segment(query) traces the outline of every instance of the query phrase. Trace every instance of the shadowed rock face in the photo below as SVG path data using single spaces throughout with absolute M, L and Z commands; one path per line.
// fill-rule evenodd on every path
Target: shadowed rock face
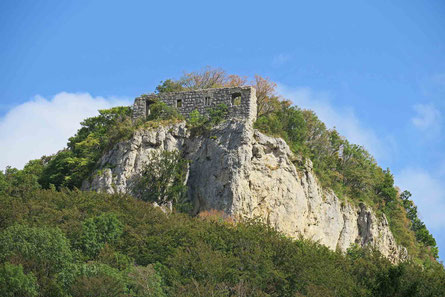
M 250 121 L 230 120 L 204 135 L 192 136 L 183 123 L 147 130 L 137 131 L 131 140 L 118 144 L 100 160 L 101 168 L 89 181 L 84 182 L 83 188 L 111 193 L 129 191 L 132 179 L 141 172 L 152 151 L 171 150 L 179 150 L 191 161 L 188 181 L 189 195 L 194 204 L 195 212 L 212 209 L 221 210 L 238 218 L 259 218 L 285 234 L 296 238 L 300 236 L 317 241 L 333 250 L 338 249 L 344 252 L 353 244 L 373 246 L 394 263 L 407 258 L 406 249 L 397 245 L 385 217 L 378 217 L 370 208 L 363 204 L 356 206 L 341 200 L 329 189 L 322 189 L 312 169 L 312 163 L 308 160 L 304 161 L 293 155 L 285 142 L 281 139 L 267 136 L 253 129 Z

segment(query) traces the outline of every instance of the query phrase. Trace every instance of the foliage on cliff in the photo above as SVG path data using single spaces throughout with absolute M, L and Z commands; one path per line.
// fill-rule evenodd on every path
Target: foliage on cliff
M 128 107 L 117 107 L 106 110 L 100 110 L 98 116 L 89 118 L 81 122 L 81 127 L 75 135 L 69 139 L 66 149 L 59 152 L 48 160 L 43 168 L 43 172 L 39 178 L 39 182 L 44 188 L 48 188 L 52 185 L 58 188 L 63 187 L 67 187 L 71 188 L 75 187 L 80 188 L 83 181 L 89 176 L 99 159 L 108 148 L 120 140 L 127 137 L 131 136 L 133 129 L 131 120 L 129 116 L 132 110 Z
M 394 184 L 394 179 L 389 169 L 385 170 L 378 166 L 374 158 L 361 146 L 351 143 L 343 137 L 334 129 L 327 129 L 312 111 L 301 109 L 295 106 L 289 106 L 286 102 L 270 113 L 261 115 L 257 120 L 255 127 L 265 133 L 283 138 L 294 152 L 305 157 L 310 158 L 313 163 L 315 172 L 323 186 L 334 190 L 336 194 L 354 203 L 363 202 L 386 214 L 392 231 L 398 243 L 408 248 L 410 255 L 417 257 L 424 258 L 431 254 L 435 259 L 439 255 L 435 240 L 417 216 L 416 212 L 407 217 L 406 206 L 414 203 L 407 197 L 401 199 Z M 420 223 L 423 227 L 414 227 Z M 418 235 L 421 231 L 422 236 Z
M 266 226 L 254 222 L 234 223 L 231 219 L 213 212 L 193 218 L 181 213 L 165 214 L 148 203 L 129 196 L 112 195 L 66 190 L 34 190 L 30 188 L 15 196 L 0 194 L 0 278 L 0 291 L 3 296 L 441 296 L 445 294 L 445 272 L 442 265 L 432 262 L 422 267 L 409 262 L 394 266 L 376 252 L 354 248 L 346 255 L 331 251 L 326 247 L 303 240 L 292 240 Z
M 185 200 L 187 189 L 185 182 L 187 173 L 188 161 L 181 157 L 180 153 L 176 151 L 164 151 L 159 154 L 155 153 L 151 154 L 150 159 L 151 160 L 145 167 L 141 175 L 136 178 L 132 190 L 132 194 L 136 197 L 144 201 L 155 202 L 160 205 L 165 204 L 168 202 L 180 203 Z

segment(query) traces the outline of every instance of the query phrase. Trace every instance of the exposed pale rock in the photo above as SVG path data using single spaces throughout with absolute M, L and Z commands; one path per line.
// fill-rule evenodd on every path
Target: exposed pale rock
M 152 151 L 171 150 L 179 150 L 191 161 L 188 180 L 189 194 L 195 208 L 195 212 L 212 209 L 220 210 L 239 218 L 259 218 L 285 234 L 296 238 L 300 236 L 317 241 L 333 250 L 339 249 L 343 252 L 353 244 L 369 245 L 377 249 L 392 261 L 397 262 L 407 257 L 406 249 L 397 245 L 384 216 L 379 217 L 368 207 L 363 204 L 356 206 L 341 200 L 329 189 L 322 189 L 313 171 L 311 162 L 294 156 L 284 140 L 267 136 L 253 129 L 251 122 L 230 120 L 205 135 L 191 136 L 183 123 L 155 129 L 138 131 L 131 140 L 118 144 L 99 161 L 103 169 L 93 176 L 91 182 L 84 182 L 84 188 L 111 193 L 128 191 L 132 180 L 149 160 Z
M 188 136 L 184 123 L 180 123 L 170 125 L 136 131 L 130 140 L 116 144 L 110 151 L 101 158 L 99 166 L 101 169 L 94 173 L 90 180 L 84 181 L 82 188 L 97 191 L 109 193 L 125 193 L 130 191 L 131 184 L 134 178 L 141 173 L 144 167 L 148 162 L 151 154 L 165 150 L 169 151 L 182 149 L 185 140 Z

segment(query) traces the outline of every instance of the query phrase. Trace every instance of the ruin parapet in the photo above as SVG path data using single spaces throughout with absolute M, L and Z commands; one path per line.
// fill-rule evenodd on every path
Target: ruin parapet
M 145 95 L 136 98 L 133 105 L 133 119 L 146 118 L 150 112 L 150 105 L 157 101 L 161 101 L 169 106 L 177 108 L 180 113 L 187 118 L 192 111 L 197 110 L 204 115 L 208 115 L 211 109 L 221 104 L 227 105 L 229 113 L 229 117 L 234 118 L 250 120 L 254 121 L 256 119 L 257 107 L 256 93 L 255 88 L 248 86 L 242 87 L 220 88 L 198 90 L 181 92 L 173 92 Z

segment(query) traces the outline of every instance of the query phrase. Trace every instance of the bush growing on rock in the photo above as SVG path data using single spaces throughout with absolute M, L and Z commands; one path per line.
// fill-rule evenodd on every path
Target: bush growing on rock
M 168 202 L 177 203 L 183 202 L 185 198 L 187 189 L 185 182 L 188 165 L 188 161 L 183 158 L 178 151 L 163 151 L 160 153 L 153 152 L 150 157 L 150 160 L 145 167 L 140 176 L 137 177 L 133 183 L 132 190 L 133 195 L 144 201 L 153 202 L 163 205 Z

